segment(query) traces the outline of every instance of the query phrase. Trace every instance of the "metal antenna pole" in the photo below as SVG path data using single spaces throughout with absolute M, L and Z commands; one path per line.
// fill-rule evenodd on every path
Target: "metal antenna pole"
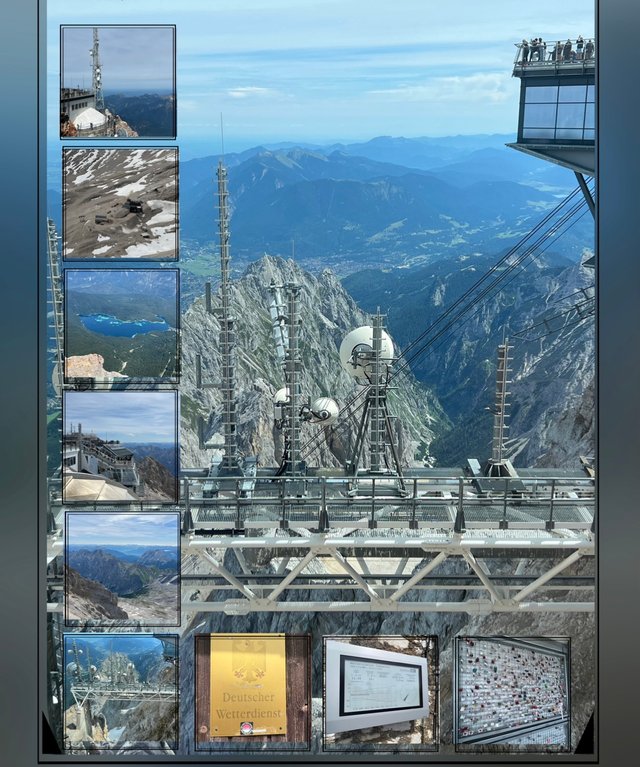
M 97 111 L 104 111 L 105 106 L 102 85 L 101 67 L 99 59 L 99 45 L 98 30 L 95 26 L 93 29 L 93 45 L 91 50 L 92 66 L 92 86 L 95 96 L 95 103 Z
M 300 322 L 298 307 L 299 292 L 301 288 L 299 284 L 291 282 L 285 285 L 288 308 L 288 347 L 286 351 L 284 364 L 285 384 L 288 394 L 287 414 L 285 420 L 285 445 L 287 449 L 287 454 L 286 468 L 291 476 L 296 476 L 300 465 L 300 426 L 299 421 L 301 392 L 298 374 L 302 368 L 299 353 L 299 338 L 298 333 Z
M 50 217 L 47 221 L 48 255 L 50 283 L 49 287 L 50 301 L 53 318 L 53 327 L 55 334 L 55 349 L 54 388 L 58 396 L 62 396 L 64 376 L 64 328 L 63 291 L 60 267 L 60 256 L 58 248 L 58 237 L 54 221 Z
M 509 427 L 504 423 L 508 417 L 506 409 L 510 406 L 506 399 L 510 393 L 507 388 L 510 383 L 509 375 L 512 371 L 509 365 L 513 358 L 509 356 L 509 352 L 513 347 L 508 344 L 508 339 L 505 338 L 502 344 L 498 346 L 495 401 L 493 433 L 492 456 L 490 464 L 500 466 L 503 462 L 503 456 L 505 432 Z
M 382 383 L 381 364 L 382 336 L 382 316 L 379 309 L 373 319 L 373 328 L 372 341 L 373 355 L 372 378 L 369 391 L 370 407 L 370 469 L 372 473 L 380 473 L 383 468 L 385 449 L 385 436 L 386 428 L 383 409 L 384 392 Z
M 284 365 L 286 357 L 286 351 L 289 345 L 289 338 L 286 313 L 287 311 L 282 294 L 282 285 L 276 285 L 273 279 L 268 288 L 271 295 L 271 299 L 269 308 L 272 325 L 273 338 L 276 350 L 276 354 L 279 362 Z
M 221 463 L 221 470 L 228 472 L 237 470 L 239 465 L 236 430 L 235 373 L 235 345 L 234 320 L 230 311 L 230 276 L 229 265 L 230 259 L 228 217 L 227 171 L 220 160 L 217 171 L 218 187 L 221 276 L 220 289 L 221 307 L 219 316 L 220 328 L 219 342 L 221 358 L 221 387 L 223 403 L 224 451 Z

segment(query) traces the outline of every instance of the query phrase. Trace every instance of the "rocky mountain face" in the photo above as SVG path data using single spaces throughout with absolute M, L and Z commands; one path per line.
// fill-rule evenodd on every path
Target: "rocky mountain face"
M 152 456 L 148 455 L 140 459 L 136 459 L 136 463 L 140 476 L 144 483 L 145 487 L 145 495 L 153 497 L 154 499 L 171 500 L 176 499 L 176 487 L 177 479 L 170 471 Z
M 69 550 L 67 557 L 69 566 L 81 574 L 86 579 L 96 581 L 110 591 L 122 596 L 134 594 L 138 592 L 155 577 L 155 570 L 133 563 L 123 561 L 112 554 L 99 550 L 90 551 L 82 550 Z
M 431 448 L 440 465 L 459 465 L 468 457 L 487 458 L 490 450 L 497 348 L 507 334 L 513 346 L 510 429 L 511 448 L 521 466 L 578 466 L 580 455 L 593 455 L 593 394 L 595 362 L 593 317 L 587 312 L 593 295 L 593 271 L 555 255 L 536 259 L 452 323 L 454 311 L 443 321 L 439 320 L 490 267 L 497 259 L 456 257 L 406 274 L 397 271 L 384 277 L 378 272 L 363 272 L 344 279 L 345 286 L 365 309 L 381 304 L 387 308 L 390 331 L 404 349 L 426 330 L 425 349 L 418 353 L 419 345 L 407 353 L 414 375 L 434 390 L 454 427 L 436 439 Z
M 282 435 L 274 426 L 272 397 L 284 384 L 282 369 L 277 359 L 268 308 L 270 299 L 268 287 L 272 280 L 279 284 L 294 280 L 300 285 L 300 314 L 303 320 L 300 336 L 302 392 L 312 400 L 320 396 L 334 397 L 342 407 L 358 389 L 339 363 L 338 348 L 347 332 L 371 321 L 349 296 L 333 273 L 327 270 L 314 277 L 292 262 L 273 257 L 265 257 L 248 267 L 243 277 L 232 285 L 232 309 L 236 319 L 236 358 L 238 437 L 240 452 L 246 455 L 257 455 L 262 466 L 278 465 L 282 454 Z M 222 442 L 221 395 L 218 388 L 197 389 L 196 384 L 196 354 L 201 353 L 203 383 L 220 382 L 220 360 L 218 348 L 219 321 L 213 314 L 207 313 L 203 297 L 191 305 L 183 317 L 182 331 L 181 426 L 181 467 L 207 466 L 216 455 L 215 451 L 203 451 L 198 447 L 197 417 L 206 418 L 206 438 L 213 443 Z M 424 453 L 444 419 L 436 398 L 408 376 L 401 388 L 391 392 L 389 407 L 392 415 L 399 416 L 394 424 L 405 465 L 409 465 L 420 452 Z M 318 440 L 319 448 L 307 457 L 311 465 L 335 466 L 344 462 L 354 427 L 335 433 L 327 427 L 327 440 Z M 323 428 L 318 426 L 304 426 L 301 433 L 303 445 Z
M 98 582 L 83 577 L 71 567 L 65 566 L 66 589 L 65 594 L 67 614 L 70 619 L 85 618 L 126 619 L 128 616 L 126 612 L 118 606 L 118 596 Z
M 161 569 L 171 569 L 175 570 L 177 566 L 177 549 L 174 551 L 170 551 L 163 549 L 154 549 L 145 552 L 139 559 L 139 564 L 146 566 L 152 566 Z
M 169 149 L 74 149 L 64 152 L 64 195 L 65 199 L 63 256 L 70 259 L 153 258 L 171 259 L 176 257 L 177 237 L 177 151 Z M 131 198 L 139 203 L 139 208 L 131 205 Z

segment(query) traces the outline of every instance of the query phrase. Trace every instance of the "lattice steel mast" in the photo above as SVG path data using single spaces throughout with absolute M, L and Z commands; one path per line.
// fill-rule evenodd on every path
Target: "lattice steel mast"
M 101 66 L 99 56 L 99 45 L 98 30 L 95 26 L 93 29 L 93 43 L 91 51 L 92 67 L 92 86 L 95 96 L 95 104 L 97 110 L 103 112 L 105 108 L 104 98 L 102 84 Z
M 54 221 L 50 217 L 47 221 L 48 260 L 49 272 L 49 299 L 53 321 L 52 329 L 55 335 L 55 346 L 53 350 L 55 357 L 53 376 L 53 385 L 57 395 L 61 396 L 64 378 L 64 327 L 63 294 L 62 282 L 60 270 L 60 256 L 58 246 L 59 239 Z
M 220 468 L 221 473 L 237 473 L 240 464 L 238 455 L 235 383 L 235 345 L 234 318 L 231 313 L 230 300 L 230 253 L 229 242 L 227 170 L 220 159 L 217 171 L 219 215 L 220 260 L 221 266 L 220 296 L 221 304 L 218 313 L 220 328 L 219 342 L 221 365 L 221 387 L 223 406 L 224 450 Z
M 496 377 L 495 404 L 492 412 L 494 416 L 492 447 L 492 455 L 489 461 L 488 476 L 500 476 L 511 472 L 505 471 L 507 461 L 504 456 L 505 431 L 509 428 L 505 421 L 509 416 L 507 409 L 511 406 L 507 399 L 509 394 L 508 387 L 512 382 L 509 377 L 512 371 L 509 365 L 513 358 L 509 355 L 514 346 L 508 344 L 508 339 L 505 338 L 504 342 L 498 346 Z
M 383 358 L 383 345 L 384 317 L 379 310 L 373 318 L 371 344 L 368 348 L 369 363 L 367 367 L 368 388 L 361 418 L 351 458 L 347 466 L 347 472 L 355 475 L 362 474 L 396 476 L 398 489 L 403 493 L 405 489 L 399 455 L 395 444 L 392 426 L 387 403 L 389 369 L 393 360 Z M 365 436 L 368 429 L 370 442 L 369 451 L 369 471 L 358 471 L 362 465 L 365 446 Z M 391 455 L 391 467 L 387 461 L 387 448 Z

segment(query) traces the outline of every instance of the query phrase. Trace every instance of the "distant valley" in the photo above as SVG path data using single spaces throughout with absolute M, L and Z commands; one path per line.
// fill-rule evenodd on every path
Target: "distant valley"
M 99 354 L 103 357 L 105 370 L 139 378 L 172 378 L 177 370 L 177 309 L 175 296 L 154 293 L 154 281 L 141 293 L 143 286 L 124 278 L 128 273 L 106 272 L 107 276 L 122 274 L 123 292 L 117 292 L 93 271 L 93 275 L 84 275 L 76 280 L 77 272 L 67 272 L 74 277 L 73 283 L 68 278 L 65 299 L 65 357 L 80 357 L 90 354 Z M 67 366 L 66 376 L 75 375 Z
M 67 548 L 66 581 L 68 618 L 75 620 L 138 620 L 150 625 L 171 625 L 177 623 L 178 597 L 178 547 L 169 547 L 104 545 L 99 547 L 79 544 L 69 544 Z
M 149 93 L 142 94 L 108 93 L 105 96 L 105 105 L 113 113 L 120 116 L 124 120 L 136 131 L 139 137 L 170 138 L 176 135 L 176 115 L 175 100 L 174 95 Z

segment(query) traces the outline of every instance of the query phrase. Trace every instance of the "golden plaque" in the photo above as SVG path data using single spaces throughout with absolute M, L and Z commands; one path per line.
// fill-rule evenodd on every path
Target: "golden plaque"
M 284 634 L 212 634 L 210 648 L 210 737 L 286 735 L 287 725 L 286 702 L 286 655 Z

